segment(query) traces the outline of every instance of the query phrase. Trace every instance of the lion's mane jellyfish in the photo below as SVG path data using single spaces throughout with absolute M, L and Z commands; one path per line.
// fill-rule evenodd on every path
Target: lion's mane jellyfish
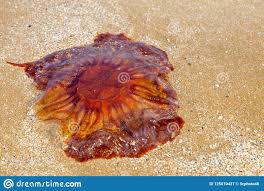
M 69 156 L 79 161 L 84 161 L 96 158 L 129 157 L 138 157 L 157 146 L 173 140 L 179 133 L 184 123 L 183 119 L 176 114 L 178 106 L 176 93 L 168 82 L 168 73 L 173 70 L 165 52 L 153 46 L 147 45 L 141 42 L 134 42 L 123 34 L 116 35 L 108 33 L 98 35 L 92 44 L 58 51 L 48 55 L 37 61 L 21 64 L 7 62 L 12 65 L 23 67 L 27 75 L 34 80 L 37 88 L 44 93 L 35 105 L 36 115 L 43 120 L 56 120 L 60 123 L 65 146 L 64 151 Z

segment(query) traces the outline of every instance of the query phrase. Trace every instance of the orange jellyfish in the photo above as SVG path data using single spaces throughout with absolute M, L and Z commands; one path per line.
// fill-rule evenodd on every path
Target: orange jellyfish
M 156 47 L 133 41 L 122 34 L 116 35 L 108 33 L 98 35 L 92 44 L 79 47 L 75 47 L 55 52 L 33 62 L 19 64 L 7 62 L 11 65 L 23 67 L 27 75 L 34 80 L 37 88 L 44 93 L 35 106 L 36 113 L 40 120 L 57 120 L 60 124 L 65 146 L 64 150 L 66 155 L 80 161 L 86 161 L 90 159 L 100 158 L 127 157 L 139 157 L 148 151 L 175 138 L 179 134 L 184 122 L 177 114 L 178 105 L 176 93 L 168 81 L 168 73 L 173 70 L 166 53 Z

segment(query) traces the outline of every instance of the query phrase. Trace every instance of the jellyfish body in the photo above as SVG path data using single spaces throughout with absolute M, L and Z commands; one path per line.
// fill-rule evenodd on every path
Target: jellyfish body
M 60 123 L 65 145 L 64 151 L 69 156 L 79 161 L 84 161 L 96 158 L 129 157 L 138 157 L 150 150 L 175 138 L 179 133 L 184 123 L 183 119 L 177 115 L 178 102 L 176 93 L 168 82 L 167 75 L 173 69 L 165 52 L 155 47 L 139 42 L 132 41 L 123 34 L 116 35 L 107 33 L 98 35 L 92 44 L 80 47 L 76 47 L 55 52 L 37 61 L 23 64 L 10 64 L 24 67 L 26 74 L 33 79 L 38 89 L 43 91 L 43 95 L 37 102 L 35 106 L 37 116 L 43 120 L 56 120 Z

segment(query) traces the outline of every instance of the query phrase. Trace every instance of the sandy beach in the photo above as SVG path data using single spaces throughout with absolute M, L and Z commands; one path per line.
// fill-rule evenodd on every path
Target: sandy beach
M 43 1 L 23 0 L 0 0 L 0 91 L 0 175 L 258 175 L 264 175 L 264 30 L 264 0 L 225 0 L 221 1 L 209 0 L 180 0 L 176 1 L 146 0 L 126 1 L 54 0 Z M 185 120 L 185 124 L 179 136 L 174 141 L 159 147 L 149 152 L 141 158 L 117 158 L 109 160 L 99 159 L 81 163 L 67 157 L 62 150 L 62 142 L 57 123 L 38 121 L 32 108 L 40 93 L 34 86 L 33 81 L 24 74 L 23 70 L 7 65 L 5 61 L 21 63 L 36 60 L 48 54 L 58 50 L 91 43 L 96 34 L 104 32 L 123 33 L 134 40 L 151 44 L 167 52 L 171 63 L 175 69 L 170 75 L 170 82 L 178 94 L 180 108 L 178 112 Z

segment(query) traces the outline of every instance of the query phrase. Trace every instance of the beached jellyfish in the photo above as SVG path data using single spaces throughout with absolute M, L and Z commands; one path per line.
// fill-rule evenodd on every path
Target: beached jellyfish
M 168 81 L 168 73 L 173 70 L 165 52 L 153 46 L 147 45 L 141 42 L 134 42 L 123 34 L 116 35 L 108 33 L 98 35 L 92 44 L 68 49 L 55 52 L 37 61 L 22 64 L 8 63 L 17 66 L 23 67 L 27 75 L 34 80 L 37 88 L 43 91 L 42 97 L 37 101 L 35 108 L 37 116 L 43 120 L 57 120 L 60 124 L 66 146 L 64 150 L 67 155 L 79 161 L 84 161 L 96 158 L 129 157 L 138 157 L 150 150 L 173 139 L 179 134 L 184 122 L 182 118 L 177 115 L 178 106 L 176 93 Z

